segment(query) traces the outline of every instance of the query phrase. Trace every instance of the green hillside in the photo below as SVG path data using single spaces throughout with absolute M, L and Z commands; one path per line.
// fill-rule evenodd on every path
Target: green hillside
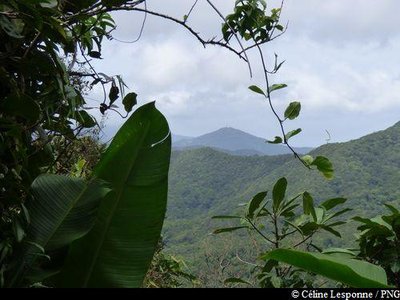
M 274 156 L 259 156 L 247 157 L 233 156 L 207 148 L 178 151 L 173 152 L 170 174 L 169 203 L 166 222 L 164 228 L 164 236 L 168 249 L 176 254 L 181 255 L 190 261 L 207 251 L 221 248 L 225 241 L 219 237 L 210 237 L 209 233 L 219 225 L 210 218 L 214 215 L 231 213 L 238 208 L 238 204 L 248 201 L 250 197 L 258 192 L 269 189 L 278 178 L 285 176 L 289 183 L 289 193 L 295 193 L 307 190 L 312 193 L 317 201 L 331 197 L 340 196 L 348 198 L 347 206 L 355 210 L 346 216 L 347 219 L 353 214 L 372 216 L 383 211 L 383 203 L 390 202 L 398 203 L 400 196 L 400 122 L 392 127 L 346 143 L 327 144 L 314 150 L 309 154 L 327 156 L 335 165 L 335 178 L 327 182 L 318 172 L 309 171 L 290 155 Z M 350 242 L 353 238 L 354 225 L 350 225 L 341 229 L 345 232 L 344 240 Z M 247 238 L 241 239 L 236 235 L 233 242 L 237 248 L 246 248 Z

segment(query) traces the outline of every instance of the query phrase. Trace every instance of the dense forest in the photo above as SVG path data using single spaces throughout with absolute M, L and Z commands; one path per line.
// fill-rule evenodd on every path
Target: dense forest
M 272 80 L 285 62 L 268 48 L 269 44 L 284 35 L 289 26 L 281 20 L 284 0 L 275 7 L 263 0 L 233 0 L 231 11 L 224 16 L 212 0 L 203 1 L 217 18 L 219 37 L 202 35 L 192 26 L 199 0 L 193 1 L 184 15 L 178 18 L 149 7 L 146 0 L 90 0 L 80 1 L 48 0 L 0 0 L 0 287 L 82 287 L 116 287 L 120 288 L 159 287 L 233 287 L 242 286 L 278 288 L 327 287 L 386 288 L 400 286 L 400 213 L 399 209 L 400 125 L 345 143 L 329 143 L 313 150 L 293 146 L 292 137 L 301 138 L 302 128 L 292 129 L 303 112 L 300 100 L 279 100 L 279 110 L 276 95 L 289 86 Z M 121 74 L 105 74 L 97 62 L 102 60 L 105 41 L 115 39 L 117 13 L 123 11 L 141 17 L 138 39 L 127 43 L 139 47 L 148 16 L 174 24 L 205 48 L 213 47 L 230 54 L 247 67 L 248 74 L 259 85 L 246 86 L 246 92 L 262 100 L 272 117 L 270 121 L 278 130 L 274 138 L 266 141 L 250 139 L 239 144 L 257 146 L 256 153 L 236 151 L 226 153 L 216 150 L 222 142 L 236 147 L 240 136 L 213 139 L 209 148 L 198 148 L 201 144 L 187 142 L 190 149 L 172 150 L 172 135 L 168 120 L 157 107 L 157 100 L 138 106 L 140 95 L 129 89 Z M 103 141 L 100 135 L 111 113 L 124 122 L 109 142 Z M 265 154 L 263 146 L 272 154 L 289 153 L 285 155 L 266 156 L 253 154 Z M 258 58 L 259 63 L 253 64 L 249 54 Z
M 326 144 L 314 150 L 309 154 L 316 155 L 323 154 L 335 161 L 335 178 L 327 181 L 317 174 L 305 170 L 288 155 L 272 156 L 234 156 L 208 148 L 172 152 L 169 189 L 169 201 L 166 221 L 164 227 L 164 239 L 167 245 L 166 249 L 172 253 L 183 256 L 187 262 L 194 261 L 191 265 L 194 271 L 199 272 L 205 268 L 204 255 L 234 257 L 237 250 L 251 253 L 252 244 L 243 244 L 244 235 L 231 234 L 223 239 L 208 235 L 221 224 L 218 220 L 212 220 L 213 216 L 241 211 L 240 204 L 246 202 L 259 191 L 270 189 L 277 177 L 285 176 L 289 180 L 288 193 L 293 195 L 308 190 L 319 204 L 326 197 L 347 197 L 346 207 L 353 209 L 345 215 L 345 220 L 357 215 L 370 218 L 385 212 L 385 203 L 396 205 L 400 196 L 397 184 L 400 179 L 399 164 L 400 122 L 387 129 L 350 142 Z M 354 247 L 357 223 L 351 222 L 340 227 L 342 238 L 325 234 L 317 239 L 325 247 Z M 253 260 L 257 256 L 249 254 L 245 257 Z M 213 271 L 218 274 L 218 264 Z M 236 266 L 240 263 L 236 260 Z

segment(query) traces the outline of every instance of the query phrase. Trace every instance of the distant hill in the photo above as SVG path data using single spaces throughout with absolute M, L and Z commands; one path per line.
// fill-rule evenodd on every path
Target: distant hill
M 192 137 L 184 136 L 180 135 L 172 134 L 172 139 L 173 143 L 181 142 L 181 141 L 193 139 Z
M 175 254 L 182 255 L 190 260 L 197 260 L 195 264 L 201 264 L 201 259 L 206 251 L 211 252 L 224 247 L 227 243 L 220 237 L 213 237 L 208 234 L 219 226 L 218 222 L 211 219 L 212 216 L 231 213 L 238 209 L 238 204 L 248 201 L 252 196 L 261 191 L 271 190 L 275 181 L 283 175 L 289 180 L 288 191 L 291 195 L 308 190 L 314 197 L 316 202 L 333 197 L 342 196 L 348 198 L 346 205 L 355 211 L 346 215 L 346 219 L 355 214 L 371 217 L 384 211 L 383 203 L 392 203 L 399 208 L 400 202 L 400 122 L 389 128 L 346 143 L 335 143 L 324 145 L 310 152 L 311 156 L 322 155 L 327 156 L 333 162 L 335 170 L 335 178 L 327 181 L 317 172 L 309 171 L 290 155 L 240 157 L 207 148 L 174 151 L 171 159 L 168 209 L 164 229 L 164 238 L 168 249 Z M 351 223 L 342 229 L 345 242 L 354 241 L 353 235 L 356 225 Z M 235 241 L 234 245 L 239 247 L 248 244 L 248 238 L 242 238 Z M 340 241 L 330 236 L 325 242 L 329 247 Z M 238 132 L 229 128 L 230 132 Z
M 289 149 L 282 145 L 275 145 L 267 143 L 265 139 L 249 134 L 240 130 L 229 127 L 225 127 L 213 132 L 209 133 L 193 138 L 178 136 L 173 137 L 173 149 L 189 149 L 205 147 L 210 147 L 230 154 L 242 156 L 261 155 L 278 155 L 290 153 Z M 305 147 L 294 148 L 299 153 L 305 154 L 312 150 L 313 148 Z

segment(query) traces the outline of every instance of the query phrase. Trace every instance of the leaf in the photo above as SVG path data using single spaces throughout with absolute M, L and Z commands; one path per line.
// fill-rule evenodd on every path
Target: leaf
M 356 253 L 348 249 L 340 248 L 330 248 L 323 250 L 322 254 L 342 254 L 353 257 L 356 257 Z
M 72 244 L 70 252 L 62 271 L 55 279 L 58 287 L 140 287 L 150 264 L 159 240 L 166 209 L 168 185 L 168 174 L 171 149 L 171 136 L 167 121 L 151 102 L 141 107 L 134 112 L 117 133 L 107 150 L 94 170 L 94 175 L 110 184 L 113 190 L 100 204 L 97 221 L 88 235 Z
M 93 86 L 99 83 L 100 81 L 101 83 L 101 79 L 100 78 L 96 78 L 96 80 L 95 78 L 91 84 L 91 86 Z
M 294 209 L 300 205 L 298 204 L 294 204 L 292 205 L 282 209 L 282 212 L 281 210 L 280 215 L 284 216 L 285 217 L 290 217 L 295 215 L 293 211 L 293 209 Z
M 269 87 L 269 91 L 270 93 L 276 90 L 282 89 L 287 87 L 287 85 L 285 84 L 273 84 L 273 85 Z
M 244 280 L 240 278 L 236 278 L 232 277 L 233 278 L 229 278 L 224 281 L 225 284 L 232 283 L 241 283 L 249 285 L 252 285 L 249 282 Z
M 319 227 L 323 229 L 328 232 L 329 232 L 338 237 L 341 238 L 341 234 L 340 233 L 329 226 L 328 225 L 320 224 Z
M 18 243 L 20 243 L 23 239 L 25 237 L 25 233 L 24 229 L 22 225 L 18 219 L 17 219 L 12 223 L 13 227 L 14 235 Z
M 279 144 L 283 142 L 282 138 L 278 136 L 277 135 L 273 141 L 267 141 L 268 143 L 275 144 Z
M 293 120 L 294 119 L 299 115 L 301 108 L 301 103 L 299 102 L 291 102 L 287 108 L 286 109 L 284 113 L 284 117 L 287 119 Z
M 41 6 L 45 8 L 53 8 L 57 7 L 58 3 L 58 1 L 56 0 L 42 0 L 44 1 L 40 1 L 40 6 Z
M 245 228 L 248 228 L 248 226 L 236 226 L 238 227 L 233 227 L 217 229 L 214 232 L 213 230 L 213 234 L 218 234 L 223 233 L 230 232 Z
M 325 222 L 326 222 L 331 219 L 343 214 L 347 212 L 352 210 L 353 209 L 347 208 L 342 210 L 341 210 L 333 214 L 328 216 L 325 220 Z
M 0 26 L 4 31 L 6 34 L 14 38 L 18 39 L 23 38 L 22 34 L 24 25 L 20 20 L 9 20 L 6 16 L 2 15 L 0 15 Z
M 24 204 L 22 202 L 21 204 L 22 212 L 25 219 L 28 224 L 30 224 L 30 215 L 28 210 Z
M 277 65 L 275 65 L 274 72 L 277 72 L 285 62 L 286 61 L 283 61 L 281 62 Z
M 83 110 L 81 110 L 77 112 L 76 117 L 77 121 L 85 128 L 89 128 L 93 127 L 97 124 L 94 118 L 85 111 Z
M 31 223 L 30 230 L 27 237 L 28 240 L 41 246 L 47 251 L 59 248 L 67 245 L 71 242 L 85 235 L 93 226 L 99 202 L 110 190 L 104 184 L 97 180 L 93 180 L 87 183 L 81 179 L 58 175 L 45 174 L 36 178 L 32 185 L 32 192 L 35 199 L 29 203 L 28 209 L 31 216 Z
M 337 206 L 337 205 L 345 203 L 348 200 L 345 198 L 331 198 L 333 199 L 329 199 L 320 204 L 320 206 L 324 207 L 327 210 L 329 210 Z
M 268 192 L 266 191 L 262 192 L 261 192 L 254 196 L 251 201 L 250 201 L 248 210 L 247 217 L 251 219 L 254 217 L 254 213 L 259 207 L 261 203 L 265 198 Z
M 308 271 L 345 284 L 357 288 L 381 288 L 388 287 L 386 273 L 381 267 L 362 261 L 347 258 L 337 257 L 325 254 L 298 251 L 289 249 L 278 249 L 270 252 L 263 256 L 264 259 L 273 259 Z
M 137 94 L 133 92 L 128 94 L 124 97 L 124 98 L 122 102 L 126 111 L 128 113 L 132 111 L 133 105 L 134 107 L 137 103 Z
M 309 222 L 305 224 L 298 227 L 301 229 L 303 235 L 307 236 L 311 234 L 317 230 L 320 226 L 315 222 Z
M 33 182 L 31 188 L 34 199 L 28 203 L 27 208 L 30 214 L 31 223 L 25 240 L 28 246 L 24 250 L 22 266 L 21 270 L 29 270 L 27 275 L 28 277 L 38 255 L 44 255 L 44 251 L 52 251 L 67 246 L 73 241 L 80 238 L 89 232 L 93 225 L 100 200 L 110 191 L 101 181 L 93 180 L 88 183 L 81 179 L 58 175 L 43 174 L 36 178 Z M 16 276 L 16 282 L 27 274 L 19 272 Z
M 282 281 L 280 277 L 277 277 L 274 273 L 271 278 L 271 284 L 272 284 L 274 288 L 280 288 L 282 283 Z
M 253 86 L 249 86 L 249 89 L 254 92 L 260 94 L 264 95 L 265 97 L 265 94 L 263 90 L 257 86 L 255 85 L 251 85 Z
M 101 57 L 101 53 L 97 51 L 90 51 L 88 54 L 90 57 L 100 59 Z
M 301 128 L 297 128 L 299 129 L 293 130 L 285 134 L 285 139 L 288 140 L 292 137 L 300 133 L 302 130 Z
M 328 179 L 332 179 L 334 171 L 332 163 L 329 160 L 329 159 L 323 156 L 317 156 L 311 164 L 311 165 L 315 165 L 320 172 Z
M 303 232 L 298 226 L 287 220 L 283 220 L 284 222 L 288 224 L 288 225 L 292 227 L 299 233 L 303 236 Z
M 118 99 L 119 95 L 119 88 L 113 84 L 110 89 L 109 93 L 110 105 L 111 105 Z
M 311 165 L 314 159 L 313 158 L 311 155 L 306 155 L 302 157 L 301 156 L 301 160 L 307 164 L 305 165 L 309 165 L 307 166 Z
M 303 206 L 304 214 L 309 215 L 311 214 L 315 222 L 317 221 L 317 218 L 314 206 L 314 202 L 312 197 L 308 192 L 304 192 L 303 195 Z
M 285 196 L 287 186 L 287 182 L 286 178 L 282 177 L 276 182 L 273 188 L 272 196 L 273 200 L 273 208 L 274 212 L 278 211 L 279 208 Z
M 1 111 L 8 114 L 17 116 L 22 117 L 32 122 L 36 122 L 40 117 L 40 113 L 41 113 L 39 105 L 30 97 L 24 94 L 20 95 L 16 94 L 12 94 L 7 97 L 1 102 L 0 107 Z
M 393 206 L 389 204 L 385 203 L 387 204 L 383 204 L 389 209 L 390 209 L 393 214 L 399 214 L 400 212 L 400 211 Z

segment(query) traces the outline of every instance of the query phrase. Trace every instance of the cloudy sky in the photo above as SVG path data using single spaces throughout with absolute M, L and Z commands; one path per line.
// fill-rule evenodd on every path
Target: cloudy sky
M 390 126 L 400 120 L 400 37 L 398 13 L 400 9 L 400 1 L 394 0 L 286 0 L 282 15 L 283 23 L 290 22 L 285 35 L 262 47 L 271 64 L 275 52 L 285 62 L 278 74 L 271 78 L 272 83 L 287 83 L 289 88 L 273 93 L 273 101 L 279 111 L 283 111 L 289 102 L 297 100 L 302 102 L 302 117 L 285 125 L 288 129 L 303 128 L 303 133 L 292 140 L 296 146 L 317 146 L 326 142 L 328 130 L 332 142 L 347 141 Z M 205 49 L 193 36 L 180 26 L 156 17 L 148 16 L 142 37 L 137 43 L 106 42 L 103 49 L 103 59 L 95 63 L 97 70 L 112 75 L 121 74 L 130 89 L 138 94 L 140 104 L 155 100 L 159 109 L 166 115 L 173 133 L 181 135 L 196 136 L 227 126 L 236 128 L 261 137 L 270 138 L 279 134 L 278 125 L 262 97 L 249 91 L 247 87 L 252 84 L 263 85 L 260 63 L 256 54 L 249 53 L 254 72 L 253 78 L 249 77 L 247 65 L 225 49 L 209 46 Z M 220 35 L 221 21 L 205 0 L 199 0 L 188 21 L 189 25 L 206 38 Z M 127 41 L 136 40 L 144 14 L 133 12 L 113 14 L 119 28 L 113 33 L 116 38 Z M 195 0 L 147 0 L 148 9 L 161 12 L 182 19 Z M 124 121 L 118 116 L 110 111 L 105 130 L 108 136 L 112 135 Z M 232 11 L 234 0 L 213 0 L 214 4 L 225 14 Z M 95 101 L 102 100 L 101 91 L 96 89 L 89 97 Z M 279 5 L 277 1 L 268 1 L 269 8 Z

